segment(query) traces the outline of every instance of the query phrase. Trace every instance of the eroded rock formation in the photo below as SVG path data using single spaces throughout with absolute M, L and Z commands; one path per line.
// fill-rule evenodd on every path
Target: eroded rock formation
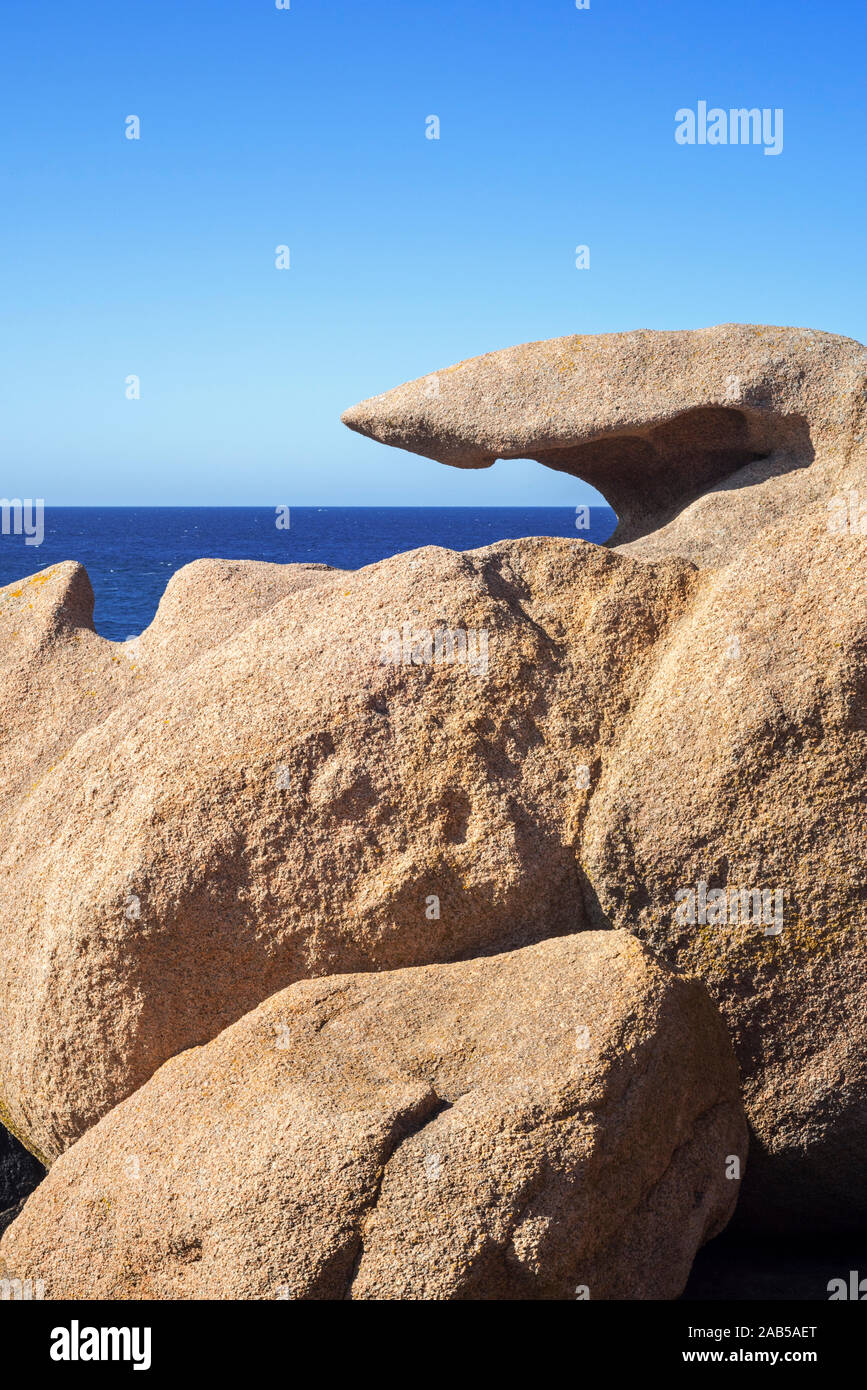
M 277 989 L 309 976 L 456 959 L 581 929 L 586 922 L 575 849 L 588 797 L 576 769 L 597 764 L 641 691 L 652 646 L 687 602 L 693 570 L 681 561 L 649 567 L 577 541 L 505 542 L 465 556 L 430 547 L 347 575 L 318 572 L 316 583 L 283 598 L 293 567 L 277 576 L 270 608 L 227 638 L 223 612 L 213 624 L 199 602 L 186 610 L 197 653 L 188 659 L 183 623 L 177 652 L 159 638 L 164 609 L 138 643 L 132 672 L 126 652 L 81 626 L 65 626 L 52 644 L 61 681 L 45 704 L 53 734 L 67 722 L 68 743 L 25 796 L 7 802 L 0 876 L 15 889 L 0 898 L 2 959 L 0 1093 L 7 1124 L 49 1162 L 180 1049 L 205 1042 Z M 13 620 L 54 627 L 53 611 L 34 610 Z M 173 580 L 174 602 L 189 579 L 198 595 L 196 567 Z M 453 633 L 453 650 L 438 649 L 424 634 Z M 81 705 L 90 693 L 90 722 L 82 733 Z
M 431 547 L 348 574 L 315 567 L 202 562 L 175 575 L 154 623 L 134 644 L 109 644 L 93 632 L 91 587 L 80 566 L 60 566 L 0 592 L 0 813 L 4 831 L 0 868 L 0 1118 L 46 1162 L 70 1149 L 70 1211 L 81 1176 L 72 1156 L 157 1084 L 168 1059 L 198 1044 L 221 1045 L 264 1000 L 306 979 L 367 972 L 372 1001 L 382 979 L 427 980 L 426 966 L 471 960 L 597 929 L 628 929 L 675 970 L 700 977 L 719 1005 L 734 1041 L 754 1143 L 739 1219 L 802 1230 L 867 1224 L 864 910 L 863 808 L 867 797 L 867 466 L 863 347 L 809 331 L 728 327 L 696 333 L 616 335 L 508 350 L 399 389 L 349 412 L 352 427 L 464 467 L 527 454 L 596 483 L 621 514 L 613 550 L 555 538 L 505 542 L 463 555 Z
M 587 932 L 501 955 L 457 964 L 342 976 L 300 983 L 273 996 L 206 1046 L 176 1056 L 65 1153 L 0 1244 L 0 1265 L 7 1276 L 42 1278 L 47 1298 L 166 1299 L 478 1299 L 673 1298 L 682 1291 L 697 1247 L 724 1226 L 735 1203 L 747 1143 L 735 1062 L 721 1020 L 701 986 L 665 971 L 627 932 Z
M 378 440 L 460 468 L 489 467 L 496 459 L 529 458 L 589 482 L 604 494 L 620 520 L 611 544 L 633 543 L 633 552 L 651 558 L 676 554 L 707 564 L 733 559 L 744 540 L 812 505 L 823 513 L 828 498 L 838 492 L 860 436 L 867 432 L 867 350 L 856 341 L 810 330 L 731 324 L 702 330 L 671 332 L 644 331 L 562 338 L 518 346 L 462 362 L 358 404 L 342 416 L 348 427 Z
M 364 402 L 343 416 L 352 429 L 459 467 L 488 467 L 495 458 L 531 457 L 601 488 L 621 519 L 610 545 L 647 561 L 680 555 L 699 566 L 687 605 L 655 646 L 651 675 L 616 740 L 603 752 L 578 850 L 589 918 L 634 930 L 678 968 L 699 971 L 715 994 L 732 1028 L 757 1141 L 740 1214 L 748 1222 L 824 1228 L 867 1224 L 867 1085 L 863 1022 L 867 1014 L 865 819 L 867 763 L 867 349 L 851 340 L 806 330 L 729 325 L 694 332 L 613 334 L 530 344 L 471 360 Z M 713 895 L 782 894 L 783 931 L 734 921 L 676 921 L 677 896 L 701 885 Z

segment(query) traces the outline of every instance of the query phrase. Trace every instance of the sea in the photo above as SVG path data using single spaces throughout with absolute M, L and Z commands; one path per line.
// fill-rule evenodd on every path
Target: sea
M 353 570 L 427 544 L 464 552 L 504 539 L 538 536 L 572 537 L 598 544 L 604 542 L 616 527 L 616 514 L 606 506 L 589 507 L 589 528 L 578 530 L 576 509 L 565 507 L 292 507 L 287 514 L 274 508 L 207 507 L 195 508 L 45 508 L 43 544 L 27 545 L 25 534 L 14 535 L 14 517 L 5 517 L 0 532 L 0 588 L 63 561 L 74 560 L 86 567 L 95 591 L 95 630 L 110 640 L 121 641 L 139 634 L 152 621 L 169 579 L 181 567 L 199 558 L 229 558 L 291 563 L 317 562 Z

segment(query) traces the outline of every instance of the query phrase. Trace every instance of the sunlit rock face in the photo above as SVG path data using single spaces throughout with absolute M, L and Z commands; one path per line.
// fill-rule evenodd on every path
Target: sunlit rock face
M 864 442 L 864 349 L 846 340 L 796 330 L 725 328 L 695 333 L 622 335 L 510 350 L 415 384 L 350 412 L 350 423 L 471 467 L 498 456 L 590 451 L 577 470 L 608 492 L 635 538 L 611 549 L 554 537 L 506 541 L 464 555 L 432 546 L 349 573 L 317 567 L 204 560 L 174 576 L 153 625 L 134 643 L 108 643 L 93 631 L 91 586 L 80 565 L 61 565 L 0 591 L 0 939 L 0 1117 L 32 1152 L 50 1164 L 179 1052 L 208 1043 L 272 995 L 307 979 L 460 963 L 595 929 L 623 928 L 647 944 L 663 964 L 700 977 L 727 1020 L 754 1139 L 738 1219 L 797 1227 L 867 1224 L 864 903 L 867 484 Z
M 644 663 L 690 592 L 693 570 L 681 560 L 650 567 L 576 540 L 508 541 L 464 555 L 431 546 L 351 573 L 256 565 L 234 579 L 234 597 L 210 598 L 219 575 L 193 565 L 177 575 L 154 623 L 130 649 L 94 634 L 88 609 L 69 610 L 68 589 L 85 583 L 75 566 L 0 592 L 0 624 L 40 657 L 29 726 L 34 759 L 50 735 L 52 753 L 6 799 L 0 874 L 10 889 L 0 896 L 0 1035 L 0 1103 L 19 1137 L 49 1162 L 176 1052 L 208 1040 L 270 994 L 301 978 L 465 958 L 580 929 L 586 922 L 575 846 L 588 795 L 575 778 L 611 742 L 642 686 Z M 15 664 L 4 693 L 17 711 L 28 667 Z
M 747 1143 L 736 1065 L 722 1020 L 700 983 L 666 971 L 628 932 L 584 932 L 478 960 L 307 980 L 277 993 L 209 1043 L 176 1056 L 63 1154 L 0 1244 L 0 1278 L 37 1272 L 50 1299 L 659 1299 L 679 1296 L 698 1247 L 725 1225 L 735 1204 Z
M 631 544 L 633 552 L 650 557 L 676 553 L 700 563 L 724 563 L 747 538 L 810 505 L 821 509 L 850 476 L 851 453 L 866 428 L 867 349 L 853 340 L 809 330 L 747 325 L 726 325 L 701 330 L 672 332 L 647 331 L 561 338 L 501 350 L 441 370 L 356 405 L 342 416 L 348 427 L 373 438 L 460 468 L 487 468 L 497 459 L 530 458 L 598 487 L 619 516 L 619 526 L 609 545 Z
M 351 409 L 343 418 L 352 429 L 457 467 L 487 467 L 497 458 L 529 457 L 595 484 L 619 514 L 614 550 L 646 562 L 679 555 L 697 566 L 689 598 L 652 652 L 641 697 L 600 759 L 578 839 L 585 903 L 591 922 L 633 930 L 674 966 L 702 974 L 723 1009 L 734 1036 L 755 1143 L 738 1218 L 757 1224 L 825 1228 L 867 1225 L 867 1094 L 864 818 L 867 790 L 865 594 L 867 583 L 867 351 L 855 341 L 809 330 L 726 325 L 690 332 L 642 332 L 556 339 L 491 353 L 397 388 Z M 762 905 L 757 921 L 747 926 L 732 910 L 743 901 Z M 690 894 L 711 909 L 678 917 Z

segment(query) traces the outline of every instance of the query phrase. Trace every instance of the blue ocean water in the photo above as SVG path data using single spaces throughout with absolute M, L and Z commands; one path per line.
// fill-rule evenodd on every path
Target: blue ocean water
M 95 623 L 98 632 L 115 641 L 139 634 L 152 620 L 171 574 L 198 558 L 234 558 L 281 562 L 319 562 L 342 568 L 354 569 L 429 544 L 456 550 L 474 549 L 502 539 L 530 536 L 564 536 L 601 544 L 613 531 L 617 521 L 613 510 L 601 506 L 590 508 L 590 529 L 576 530 L 576 512 L 569 508 L 446 508 L 377 507 L 363 508 L 291 508 L 289 529 L 277 529 L 275 508 L 46 508 L 45 537 L 40 547 L 27 545 L 24 536 L 0 534 L 0 587 L 63 561 L 76 560 L 87 568 L 96 596 Z

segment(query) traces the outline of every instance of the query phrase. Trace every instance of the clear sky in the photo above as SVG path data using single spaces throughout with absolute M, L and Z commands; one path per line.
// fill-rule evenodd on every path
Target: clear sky
M 580 11 L 572 0 L 293 0 L 286 11 L 270 0 L 88 0 L 87 5 L 5 0 L 0 47 L 0 495 L 45 498 L 48 504 L 398 505 L 575 504 L 590 494 L 579 482 L 525 462 L 465 474 L 359 438 L 339 424 L 340 411 L 357 400 L 483 351 L 562 334 L 749 321 L 804 325 L 867 339 L 867 288 L 864 270 L 867 17 L 863 0 L 595 1 Z M 752 146 L 678 146 L 674 112 L 704 100 L 711 106 L 784 109 L 784 149 L 778 157 Z M 590 270 L 575 269 L 576 245 L 590 246 Z M 275 269 L 276 246 L 290 246 L 291 269 Z M 125 138 L 127 116 L 141 118 L 140 140 Z M 140 377 L 141 400 L 126 400 L 128 376 Z M 440 117 L 440 140 L 426 139 L 427 116 Z

